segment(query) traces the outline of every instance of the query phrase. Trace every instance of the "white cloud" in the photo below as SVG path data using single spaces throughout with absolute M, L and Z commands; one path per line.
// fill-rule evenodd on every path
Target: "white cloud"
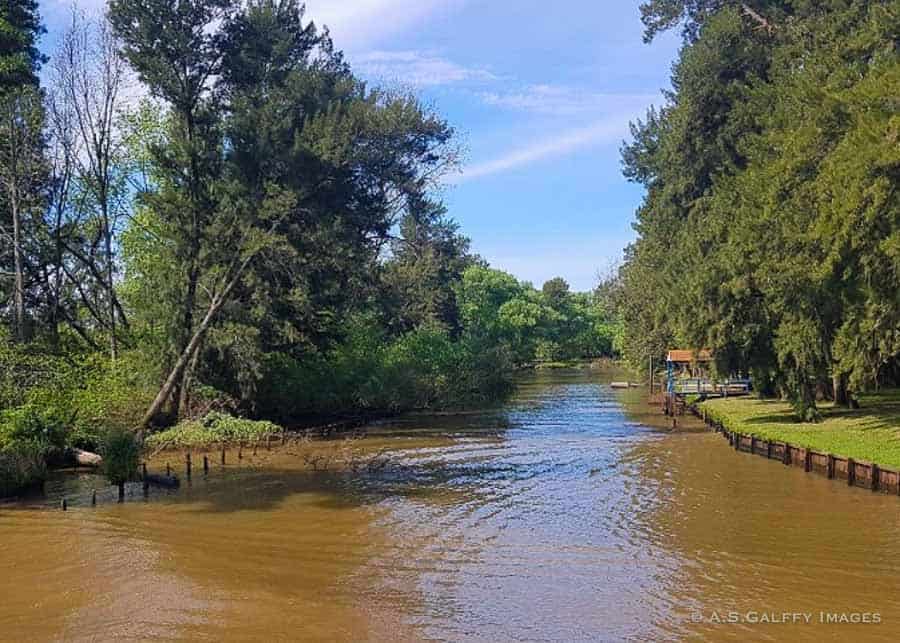
M 371 77 L 391 81 L 399 81 L 421 87 L 443 85 L 469 81 L 482 82 L 498 79 L 495 75 L 483 68 L 471 68 L 463 66 L 434 54 L 416 51 L 373 51 L 352 57 L 354 68 Z
M 503 108 L 548 115 L 565 116 L 600 112 L 621 111 L 625 109 L 645 106 L 658 98 L 658 95 L 644 94 L 615 94 L 594 92 L 569 87 L 544 84 L 535 84 L 515 92 L 483 92 L 479 95 L 487 104 Z
M 464 182 L 492 175 L 547 159 L 566 155 L 577 150 L 598 145 L 619 142 L 629 133 L 629 121 L 632 117 L 631 113 L 609 116 L 591 125 L 548 137 L 535 143 L 515 149 L 495 159 L 475 164 L 463 170 L 456 182 Z
M 330 29 L 338 49 L 354 52 L 363 51 L 381 42 L 390 37 L 425 21 L 439 11 L 446 11 L 462 4 L 466 0 L 307 0 L 307 17 L 315 21 L 318 26 L 327 25 Z

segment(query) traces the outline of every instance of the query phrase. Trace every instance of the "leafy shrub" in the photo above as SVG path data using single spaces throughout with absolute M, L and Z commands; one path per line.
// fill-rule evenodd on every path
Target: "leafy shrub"
M 6 449 L 0 450 L 0 497 L 10 496 L 28 487 L 41 482 L 46 478 L 47 468 L 44 455 L 32 446 L 24 445 L 13 449 Z
M 443 329 L 425 326 L 410 332 L 390 343 L 385 343 L 377 328 L 357 321 L 345 341 L 325 357 L 313 354 L 301 360 L 282 353 L 269 354 L 265 362 L 265 376 L 260 388 L 259 407 L 284 422 L 306 414 L 326 414 L 359 410 L 402 411 L 409 410 L 461 408 L 496 400 L 507 395 L 511 389 L 512 357 L 509 348 L 484 338 L 466 335 L 455 340 Z
M 60 416 L 56 408 L 41 408 L 34 404 L 28 404 L 0 413 L 0 451 L 19 451 L 39 454 L 46 457 L 65 448 L 66 442 L 66 431 L 65 422 Z
M 0 496 L 11 495 L 29 486 L 39 483 L 45 479 L 47 471 L 46 458 L 65 447 L 65 424 L 61 419 L 53 414 L 53 409 L 45 410 L 33 405 L 25 405 L 14 409 L 3 411 L 0 415 Z
M 100 451 L 103 458 L 101 468 L 104 474 L 112 485 L 120 485 L 136 477 L 141 455 L 140 445 L 134 433 L 125 429 L 118 428 L 110 430 L 103 438 L 100 447 Z

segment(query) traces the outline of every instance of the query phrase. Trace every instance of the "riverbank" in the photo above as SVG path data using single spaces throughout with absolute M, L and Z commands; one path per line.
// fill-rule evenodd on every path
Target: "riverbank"
M 782 401 L 739 398 L 709 400 L 698 405 L 699 410 L 710 420 L 721 424 L 727 431 L 768 441 L 789 443 L 794 446 L 856 460 L 871 462 L 883 467 L 900 468 L 900 390 L 892 390 L 860 397 L 860 409 L 849 409 L 827 405 L 820 407 L 822 421 L 815 423 L 802 423 L 797 420 L 789 403 Z

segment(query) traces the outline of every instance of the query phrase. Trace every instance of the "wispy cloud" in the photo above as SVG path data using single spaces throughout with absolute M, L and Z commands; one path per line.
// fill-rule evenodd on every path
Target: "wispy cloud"
M 547 137 L 535 143 L 514 149 L 497 158 L 472 165 L 462 171 L 461 176 L 457 178 L 457 183 L 464 182 L 496 174 L 544 160 L 565 155 L 581 149 L 616 142 L 623 139 L 628 133 L 628 124 L 632 114 L 615 115 L 605 118 L 589 126 L 571 130 Z
M 373 51 L 353 56 L 354 68 L 371 77 L 375 77 L 381 80 L 398 81 L 421 87 L 444 85 L 463 82 L 486 82 L 496 80 L 496 76 L 487 69 L 464 66 L 432 53 L 417 51 Z
M 335 39 L 335 43 L 338 48 L 354 52 L 363 51 L 426 20 L 440 11 L 448 11 L 462 5 L 466 0 L 306 0 L 307 16 L 315 21 L 317 25 L 328 25 Z
M 577 88 L 546 84 L 535 84 L 522 89 L 509 92 L 492 91 L 479 94 L 486 104 L 502 108 L 548 115 L 571 116 L 582 114 L 618 112 L 638 106 L 642 107 L 659 98 L 656 94 L 622 94 L 595 92 Z

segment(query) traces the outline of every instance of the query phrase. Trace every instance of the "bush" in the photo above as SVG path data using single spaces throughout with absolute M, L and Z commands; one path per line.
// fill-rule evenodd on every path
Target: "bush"
M 11 496 L 30 486 L 36 485 L 46 479 L 47 469 L 45 457 L 38 449 L 28 445 L 22 445 L 15 448 L 8 448 L 0 450 L 0 497 Z
M 66 448 L 66 423 L 55 408 L 41 408 L 34 404 L 26 405 L 0 413 L 0 450 L 4 451 L 8 450 L 13 451 L 21 450 L 38 453 L 45 458 Z
M 103 437 L 100 447 L 100 452 L 103 458 L 101 469 L 111 484 L 122 486 L 126 482 L 136 478 L 141 456 L 141 449 L 137 437 L 133 432 L 123 429 L 112 429 Z
M 48 457 L 60 452 L 65 446 L 65 422 L 53 413 L 53 409 L 43 409 L 31 404 L 0 412 L 0 496 L 12 495 L 23 489 L 41 483 L 46 477 L 47 469 L 46 462 Z
M 265 361 L 264 378 L 259 390 L 258 407 L 284 423 L 309 414 L 330 414 L 362 410 L 390 411 L 454 409 L 494 401 L 507 395 L 511 390 L 512 357 L 507 347 L 468 336 L 455 340 L 443 329 L 426 326 L 410 332 L 390 343 L 384 341 L 377 327 L 358 321 L 350 331 L 345 341 L 326 356 L 312 354 L 300 360 L 281 353 L 270 354 Z

